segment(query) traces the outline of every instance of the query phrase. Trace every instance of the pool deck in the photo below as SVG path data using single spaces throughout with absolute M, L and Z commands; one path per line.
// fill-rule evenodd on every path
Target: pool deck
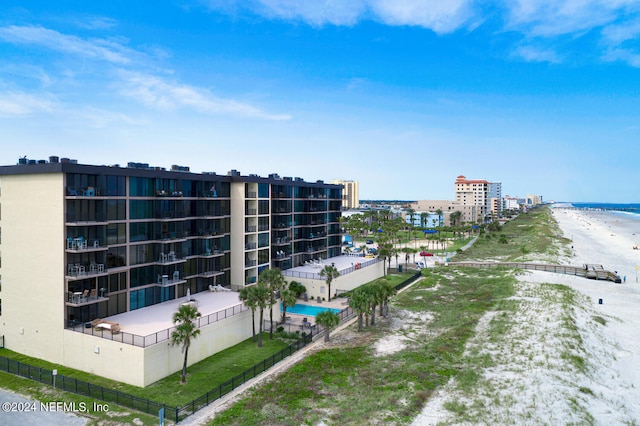
M 342 297 L 338 297 L 329 301 L 325 301 L 318 303 L 315 301 L 310 301 L 306 302 L 302 300 L 297 300 L 295 304 L 305 305 L 322 308 L 331 308 L 338 309 L 342 310 L 348 307 L 347 302 L 347 298 Z M 287 310 L 286 316 L 288 317 L 286 324 L 298 326 L 303 325 L 303 319 L 307 318 L 307 322 L 311 323 L 311 325 L 315 325 L 315 317 L 311 315 L 305 314 L 299 314 L 291 313 Z

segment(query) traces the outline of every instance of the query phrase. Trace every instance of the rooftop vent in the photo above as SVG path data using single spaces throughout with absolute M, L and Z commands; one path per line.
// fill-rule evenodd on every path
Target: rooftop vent
M 228 172 L 228 176 L 240 176 L 240 172 L 235 169 L 233 169 Z

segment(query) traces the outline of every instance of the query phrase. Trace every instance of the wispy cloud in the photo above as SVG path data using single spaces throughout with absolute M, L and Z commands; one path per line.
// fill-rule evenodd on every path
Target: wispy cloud
M 137 53 L 124 45 L 119 41 L 95 38 L 86 40 L 76 36 L 63 34 L 57 31 L 37 26 L 8 26 L 4 27 L 0 27 L 0 39 L 10 43 L 19 44 L 28 44 L 39 45 L 55 51 L 79 55 L 80 56 L 104 60 L 111 63 L 123 65 L 131 62 L 131 57 Z
M 453 31 L 466 24 L 473 15 L 471 11 L 473 0 L 451 0 L 445 1 L 423 0 L 264 0 L 236 1 L 203 0 L 210 8 L 223 11 L 227 13 L 235 13 L 240 9 L 247 9 L 266 17 L 286 20 L 303 21 L 313 26 L 334 25 L 341 25 L 352 26 L 363 20 L 374 20 L 390 25 L 397 25 L 418 26 L 430 29 L 438 33 L 445 33 Z
M 507 13 L 507 27 L 519 30 L 529 35 L 535 36 L 550 37 L 559 35 L 581 33 L 610 23 L 625 12 L 627 6 L 638 2 L 636 1 L 614 0 L 520 0 L 513 2 L 505 2 Z
M 525 40 L 520 47 L 514 47 L 514 56 L 529 61 L 558 63 L 562 56 L 559 52 L 566 46 L 566 40 L 576 40 L 588 34 L 602 34 L 601 43 L 593 46 L 590 53 L 606 60 L 623 60 L 636 67 L 636 52 L 630 48 L 622 48 L 619 43 L 630 39 L 624 34 L 637 34 L 634 22 L 640 19 L 640 2 L 636 0 L 493 0 L 486 1 L 472 0 L 258 0 L 199 0 L 210 8 L 225 13 L 236 14 L 240 11 L 247 11 L 272 19 L 307 23 L 312 26 L 336 25 L 353 26 L 362 21 L 375 21 L 392 26 L 416 26 L 429 29 L 439 34 L 451 33 L 464 28 L 473 30 L 482 23 L 490 21 L 501 26 L 503 30 L 519 33 Z
M 110 18 L 97 16 L 88 16 L 77 21 L 77 25 L 81 28 L 89 29 L 94 30 L 99 30 L 112 28 L 118 25 L 116 20 Z
M 121 94 L 135 99 L 152 108 L 163 110 L 172 110 L 182 108 L 189 108 L 205 114 L 229 114 L 239 116 L 259 118 L 269 120 L 289 120 L 292 116 L 285 114 L 271 114 L 249 104 L 230 99 L 221 98 L 204 89 L 180 83 L 168 81 L 160 77 L 136 72 L 121 72 L 123 84 L 120 90 Z
M 206 89 L 173 81 L 169 81 L 161 77 L 138 71 L 148 65 L 143 59 L 145 55 L 126 46 L 124 41 L 98 38 L 84 39 L 74 35 L 63 34 L 57 31 L 41 27 L 27 26 L 0 27 L 0 40 L 16 44 L 33 44 L 55 51 L 62 52 L 109 63 L 115 66 L 112 70 L 114 74 L 106 73 L 102 76 L 110 79 L 120 88 L 119 94 L 134 99 L 154 109 L 167 110 L 187 108 L 206 114 L 227 114 L 271 120 L 289 120 L 292 116 L 285 114 L 270 114 L 250 104 L 216 96 Z M 37 111 L 49 111 L 52 107 L 52 103 L 36 97 L 18 93 L 8 93 L 0 96 L 0 114 L 24 115 Z M 75 79 L 75 75 L 66 76 Z
M 549 48 L 543 48 L 535 46 L 529 45 L 524 45 L 516 48 L 514 52 L 515 56 L 519 57 L 529 62 L 542 62 L 559 63 L 561 62 L 560 58 L 557 53 L 553 50 Z
M 25 116 L 40 112 L 51 112 L 54 108 L 55 104 L 52 100 L 50 96 L 42 95 L 36 95 L 20 92 L 6 92 L 4 93 L 0 93 L 0 116 Z

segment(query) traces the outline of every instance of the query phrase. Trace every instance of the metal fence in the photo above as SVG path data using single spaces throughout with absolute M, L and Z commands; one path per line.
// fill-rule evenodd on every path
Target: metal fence
M 340 276 L 343 276 L 382 261 L 383 260 L 377 257 L 375 258 L 369 259 L 357 262 L 354 262 L 353 266 L 345 268 L 339 270 Z M 282 275 L 296 278 L 313 279 L 324 280 L 326 277 L 321 276 L 319 272 L 306 272 L 290 270 L 285 270 L 281 272 L 284 274 Z M 366 259 L 361 257 L 354 257 L 354 260 Z
M 21 362 L 4 357 L 0 357 L 0 370 L 49 385 L 53 386 L 58 389 L 90 397 L 99 400 L 115 404 L 153 415 L 157 415 L 159 410 L 164 407 L 166 412 L 177 412 L 178 408 L 169 406 L 144 398 L 137 397 L 129 394 L 106 388 L 60 374 L 56 375 L 50 370 L 39 367 L 32 366 Z
M 172 406 L 96 385 L 60 374 L 54 376 L 51 370 L 33 366 L 14 360 L 0 356 L 0 370 L 53 386 L 59 389 L 129 408 L 152 415 L 158 415 L 159 409 L 164 408 L 165 416 L 171 419 L 177 423 L 251 380 L 306 346 L 320 336 L 324 334 L 326 330 L 319 325 L 306 329 L 300 334 L 300 338 L 286 348 L 256 364 L 250 368 L 188 403 L 181 406 Z M 355 312 L 351 307 L 347 307 L 338 314 L 341 322 L 355 316 Z M 419 272 L 396 286 L 397 290 L 405 287 L 414 281 L 420 276 Z M 4 335 L 0 341 L 4 347 Z
M 173 327 L 145 336 L 138 335 L 125 332 L 121 332 L 114 334 L 110 330 L 98 329 L 92 328 L 91 323 L 72 321 L 67 321 L 67 329 L 118 342 L 144 348 L 170 339 L 175 327 Z M 205 326 L 220 321 L 249 309 L 242 303 L 225 309 L 199 318 L 198 323 L 199 327 Z
M 4 357 L 0 357 L 0 370 L 49 385 L 62 390 L 93 398 L 102 401 L 119 405 L 152 415 L 158 415 L 159 409 L 164 408 L 165 416 L 177 423 L 225 395 L 259 375 L 307 345 L 322 333 L 311 330 L 307 333 L 302 335 L 298 340 L 287 347 L 204 394 L 188 403 L 181 406 L 172 406 L 96 385 L 60 374 L 54 376 L 52 370 L 37 367 Z

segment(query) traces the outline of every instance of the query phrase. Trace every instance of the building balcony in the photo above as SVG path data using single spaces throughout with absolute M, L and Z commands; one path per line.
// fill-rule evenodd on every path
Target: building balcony
M 187 277 L 190 278 L 196 277 L 205 278 L 211 278 L 224 275 L 224 271 L 212 270 L 210 271 L 206 271 L 198 272 L 197 274 Z
M 92 187 L 67 187 L 66 195 L 69 197 L 97 197 L 101 196 L 102 192 L 103 192 L 101 188 Z
M 186 279 L 180 277 L 179 271 L 175 271 L 171 276 L 167 274 L 159 275 L 155 284 L 162 286 L 170 286 L 178 284 L 187 283 Z
M 161 252 L 160 254 L 157 262 L 154 263 L 156 263 L 164 265 L 182 263 L 186 262 L 186 259 L 185 259 L 178 257 L 174 251 L 171 251 L 167 253 Z
M 280 261 L 290 259 L 291 257 L 291 255 L 282 250 L 275 252 L 274 260 Z
M 96 289 L 95 288 L 90 290 L 85 290 L 81 292 L 68 292 L 66 304 L 67 306 L 78 307 L 94 303 L 104 302 L 109 300 L 107 290 L 106 288 Z
M 104 251 L 108 250 L 108 246 L 101 245 L 99 240 L 87 240 L 82 237 L 76 238 L 67 238 L 66 243 L 66 247 L 67 251 L 74 252 L 100 251 Z
M 224 255 L 225 252 L 222 250 L 215 249 L 213 250 L 206 250 L 199 256 L 202 257 L 213 257 L 220 256 Z
M 69 280 L 76 280 L 99 276 L 108 275 L 108 270 L 106 269 L 104 264 L 91 263 L 90 265 L 74 264 L 68 264 L 67 275 L 66 275 Z

